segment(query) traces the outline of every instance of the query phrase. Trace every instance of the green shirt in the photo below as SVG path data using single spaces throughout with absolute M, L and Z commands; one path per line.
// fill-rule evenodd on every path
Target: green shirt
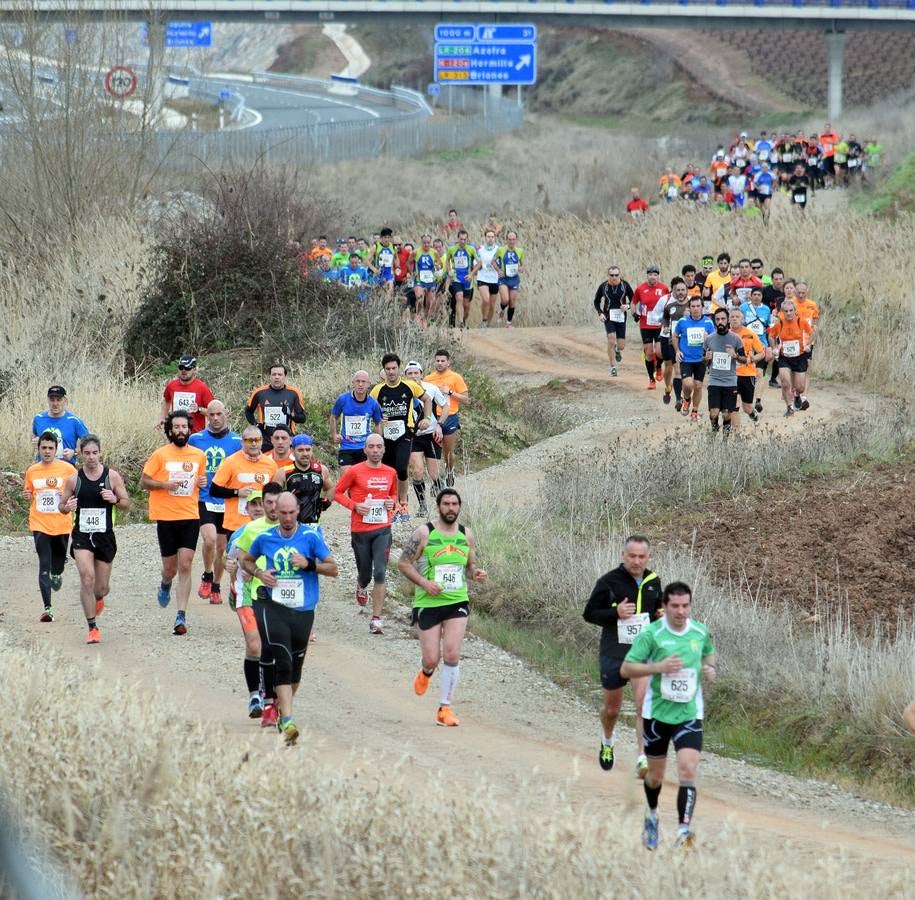
M 644 720 L 654 719 L 667 724 L 677 724 L 703 718 L 704 706 L 700 680 L 702 659 L 716 652 L 706 625 L 688 619 L 684 632 L 679 634 L 671 629 L 665 617 L 646 626 L 636 638 L 625 659 L 632 662 L 645 663 L 659 662 L 671 656 L 678 656 L 683 664 L 683 671 L 673 674 L 655 674 L 651 676 L 642 711 Z
M 428 608 L 444 606 L 468 601 L 467 577 L 467 566 L 470 554 L 470 549 L 463 526 L 459 526 L 457 532 L 452 535 L 445 535 L 430 526 L 428 541 L 416 566 L 419 572 L 427 579 L 442 585 L 443 589 L 439 594 L 432 596 L 417 585 L 414 595 L 413 607 L 418 608 Z
M 256 537 L 260 534 L 276 526 L 279 523 L 270 521 L 263 516 L 248 523 L 235 542 L 235 547 L 248 552 Z M 252 606 L 257 590 L 263 584 L 258 579 L 252 578 L 247 581 L 243 580 L 243 595 L 238 601 L 237 606 Z M 257 565 L 262 568 L 266 563 L 265 557 L 260 557 L 257 561 Z

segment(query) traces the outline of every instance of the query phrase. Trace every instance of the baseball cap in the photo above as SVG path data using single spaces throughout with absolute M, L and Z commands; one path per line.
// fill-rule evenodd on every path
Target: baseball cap
M 68 395 L 64 387 L 60 385 L 53 385 L 48 389 L 47 396 L 50 397 L 64 397 Z
M 716 154 L 717 159 L 718 158 L 724 158 L 725 154 L 724 150 L 718 150 Z
M 704 266 L 709 266 L 714 264 L 714 258 L 710 255 L 706 255 L 701 258 L 701 264 Z
M 291 445 L 292 449 L 299 446 L 313 446 L 313 441 L 310 435 L 303 434 L 297 434 L 292 438 Z
M 649 264 L 646 270 L 647 275 L 651 273 L 659 274 L 660 272 L 659 266 L 656 264 Z
M 247 503 L 256 500 L 263 500 L 263 492 L 261 488 L 257 488 L 249 493 L 246 499 Z
M 190 355 L 184 355 L 178 360 L 178 368 L 191 369 L 197 367 L 197 357 Z
M 418 368 L 423 373 L 423 368 L 419 362 L 415 361 L 409 361 L 405 367 L 404 371 L 411 368 Z

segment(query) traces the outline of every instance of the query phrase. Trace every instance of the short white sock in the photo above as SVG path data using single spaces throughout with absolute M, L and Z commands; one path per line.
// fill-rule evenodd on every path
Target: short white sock
M 451 705 L 455 688 L 459 678 L 459 663 L 451 664 L 443 662 L 440 679 L 440 705 Z
M 602 745 L 607 746 L 615 747 L 615 735 L 612 735 L 608 738 L 601 733 L 601 739 Z

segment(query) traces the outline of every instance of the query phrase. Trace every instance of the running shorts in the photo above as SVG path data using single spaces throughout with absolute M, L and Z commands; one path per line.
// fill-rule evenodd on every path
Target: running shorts
M 784 368 L 797 373 L 806 373 L 808 366 L 808 361 L 806 355 L 795 357 L 787 357 L 780 355 L 778 360 L 780 368 Z
M 459 414 L 455 413 L 448 416 L 446 418 L 441 424 L 443 436 L 451 435 L 461 429 Z
M 441 624 L 445 620 L 457 618 L 467 618 L 469 614 L 469 605 L 466 601 L 435 607 L 413 607 L 411 623 L 423 631 L 427 630 Z
M 337 460 L 339 466 L 351 466 L 366 460 L 364 450 L 358 449 L 338 449 Z
M 707 366 L 705 362 L 693 362 L 681 361 L 680 366 L 680 371 L 682 379 L 692 378 L 700 382 L 704 381 Z
M 483 281 L 478 278 L 477 283 L 478 288 L 483 287 L 487 288 L 490 294 L 498 293 L 499 286 L 498 282 L 489 282 Z
M 432 433 L 424 435 L 415 435 L 413 439 L 411 453 L 422 453 L 425 459 L 440 459 L 442 454 L 441 446 L 435 441 Z
M 660 327 L 654 328 L 647 328 L 640 326 L 640 332 L 642 343 L 646 345 L 658 342 L 660 339 Z
M 218 534 L 227 535 L 231 533 L 223 527 L 224 514 L 224 510 L 216 511 L 209 510 L 204 502 L 198 502 L 199 521 L 201 526 L 207 524 L 214 525 Z
M 752 404 L 755 396 L 755 388 L 756 380 L 755 376 L 744 376 L 738 375 L 737 392 L 740 399 L 743 403 Z
M 394 441 L 384 440 L 384 447 L 383 463 L 395 469 L 399 480 L 403 481 L 407 479 L 412 442 L 412 435 L 408 434 Z
M 675 362 L 676 358 L 676 355 L 669 337 L 662 337 L 660 338 L 661 352 L 661 357 L 663 361 Z
M 644 751 L 646 756 L 654 758 L 667 757 L 670 741 L 673 740 L 675 751 L 686 749 L 702 750 L 703 740 L 702 719 L 695 719 L 683 723 L 673 724 L 662 722 L 656 719 L 648 719 L 643 722 L 644 732 Z
M 255 616 L 253 606 L 236 606 L 236 610 L 241 626 L 242 630 L 245 635 L 249 634 L 258 630 L 257 622 Z
M 606 319 L 603 323 L 607 335 L 614 334 L 618 338 L 622 339 L 625 338 L 626 328 L 626 323 L 625 319 L 621 322 L 616 322 Z
M 708 403 L 709 409 L 717 409 L 727 412 L 732 412 L 737 410 L 737 386 L 729 386 L 709 385 L 707 389 L 708 393 Z
M 116 539 L 114 533 L 100 533 L 84 534 L 75 529 L 72 533 L 70 547 L 70 555 L 75 558 L 73 550 L 87 550 L 92 552 L 96 561 L 111 564 L 117 552 Z
M 623 678 L 620 674 L 620 668 L 625 659 L 605 656 L 601 656 L 599 662 L 601 684 L 604 689 L 609 690 L 621 689 L 628 683 L 629 679 Z
M 199 534 L 199 527 L 200 523 L 198 519 L 188 519 L 171 521 L 161 520 L 157 521 L 157 535 L 160 548 L 160 553 L 163 558 L 176 555 L 179 549 L 196 550 Z

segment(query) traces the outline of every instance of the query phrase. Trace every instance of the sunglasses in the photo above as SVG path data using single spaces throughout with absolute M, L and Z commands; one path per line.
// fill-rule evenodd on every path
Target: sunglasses
M 178 369 L 180 371 L 193 371 L 193 367 L 179 366 Z
M 259 438 L 243 438 L 243 443 L 260 443 L 261 439 Z

